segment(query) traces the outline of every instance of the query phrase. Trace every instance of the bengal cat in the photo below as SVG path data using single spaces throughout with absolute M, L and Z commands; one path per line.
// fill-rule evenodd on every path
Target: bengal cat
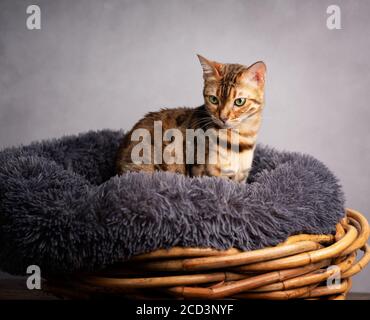
M 196 108 L 187 108 L 183 107 L 171 109 L 165 109 L 155 112 L 150 112 L 137 122 L 128 134 L 124 137 L 117 154 L 116 165 L 118 174 L 130 171 L 143 171 L 152 172 L 156 170 L 170 171 L 192 176 L 215 176 L 227 178 L 240 182 L 245 182 L 251 168 L 258 132 L 260 128 L 264 103 L 264 93 L 266 66 L 263 62 L 257 62 L 248 67 L 240 64 L 229 64 L 212 61 L 198 55 L 203 70 L 204 86 L 203 92 L 204 104 Z M 139 142 L 132 138 L 136 129 L 146 129 L 150 134 L 150 150 L 152 155 L 155 149 L 155 125 L 156 121 L 161 121 L 163 131 L 176 128 L 185 136 L 189 129 L 200 129 L 204 130 L 213 129 L 217 134 L 222 128 L 227 140 L 223 147 L 218 145 L 220 157 L 218 161 L 211 163 L 207 157 L 210 151 L 209 139 L 207 140 L 206 161 L 200 162 L 196 154 L 194 161 L 172 162 L 155 162 L 152 158 L 144 164 L 132 161 L 132 153 Z M 234 140 L 231 139 L 232 134 L 236 134 L 238 139 L 238 153 L 231 148 Z M 165 150 L 173 140 L 163 139 L 161 148 L 165 157 Z M 187 153 L 186 143 L 184 142 L 182 159 L 186 159 Z M 198 146 L 195 141 L 195 155 Z

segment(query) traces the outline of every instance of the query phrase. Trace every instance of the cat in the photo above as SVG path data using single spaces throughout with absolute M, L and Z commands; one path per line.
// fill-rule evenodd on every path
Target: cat
M 129 133 L 125 135 L 121 143 L 117 154 L 116 163 L 117 173 L 122 174 L 128 171 L 141 171 L 152 172 L 159 170 L 179 173 L 190 176 L 215 176 L 229 179 L 239 182 L 245 182 L 250 172 L 258 133 L 260 129 L 264 104 L 264 95 L 266 68 L 264 62 L 260 61 L 248 66 L 237 64 L 229 64 L 212 61 L 198 55 L 203 71 L 204 86 L 203 90 L 204 104 L 196 108 L 190 108 L 182 107 L 170 109 L 162 109 L 156 112 L 150 112 L 137 122 Z M 155 149 L 153 137 L 156 121 L 161 121 L 163 131 L 175 128 L 185 135 L 188 129 L 198 129 L 207 130 L 211 128 L 218 132 L 222 129 L 227 132 L 227 141 L 223 148 L 219 146 L 220 158 L 226 160 L 213 163 L 207 160 L 201 164 L 197 156 L 192 163 L 159 163 L 152 160 L 143 164 L 132 161 L 132 154 L 139 141 L 133 141 L 133 132 L 138 129 L 145 129 L 149 131 L 151 138 L 149 142 L 152 155 Z M 238 153 L 231 150 L 232 143 L 231 134 L 236 134 L 238 139 Z M 162 151 L 173 141 L 163 141 Z M 206 160 L 210 152 L 210 148 L 206 148 Z M 195 154 L 199 145 L 195 144 L 194 148 Z M 185 153 L 182 159 L 186 159 Z M 186 153 L 185 147 L 182 152 Z M 209 140 L 206 146 L 209 147 Z

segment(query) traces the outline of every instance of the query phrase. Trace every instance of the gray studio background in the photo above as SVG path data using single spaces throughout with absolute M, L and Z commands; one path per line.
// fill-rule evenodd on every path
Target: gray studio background
M 370 131 L 370 18 L 370 1 L 353 1 L 235 0 L 224 1 L 202 0 L 101 1 L 95 0 L 74 1 L 70 0 L 28 1 L 0 0 L 0 148 L 27 143 L 37 140 L 103 128 L 129 128 L 147 112 L 161 107 L 196 106 L 202 104 L 202 75 L 196 53 L 224 62 L 252 63 L 263 59 L 268 67 L 267 100 L 260 141 L 279 148 L 310 153 L 327 164 L 341 180 L 347 197 L 347 206 L 363 211 L 370 220 L 370 147 L 369 143 Z M 329 31 L 326 27 L 326 7 L 331 4 L 338 4 L 342 11 L 342 30 Z M 38 3 L 42 12 L 42 30 L 26 30 L 26 6 Z M 370 268 L 354 278 L 354 291 L 370 292 Z

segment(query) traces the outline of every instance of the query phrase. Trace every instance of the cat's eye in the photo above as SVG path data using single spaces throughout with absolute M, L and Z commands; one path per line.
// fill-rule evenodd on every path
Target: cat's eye
M 208 98 L 208 99 L 210 102 L 211 103 L 216 105 L 220 102 L 219 101 L 217 97 L 213 95 L 210 95 Z
M 242 106 L 245 104 L 246 100 L 245 98 L 237 98 L 234 102 L 235 106 L 241 107 Z

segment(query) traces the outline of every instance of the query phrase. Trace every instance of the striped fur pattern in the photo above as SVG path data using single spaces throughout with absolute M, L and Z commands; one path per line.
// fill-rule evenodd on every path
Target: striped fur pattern
M 251 168 L 258 132 L 260 128 L 264 103 L 264 89 L 266 68 L 264 62 L 258 62 L 248 67 L 238 64 L 225 64 L 209 60 L 198 55 L 203 70 L 204 86 L 203 92 L 204 98 L 204 104 L 196 108 L 186 108 L 164 109 L 157 112 L 148 113 L 144 118 L 138 121 L 132 129 L 124 138 L 118 151 L 116 165 L 119 174 L 129 171 L 144 171 L 151 172 L 159 170 L 176 172 L 191 176 L 217 176 L 241 182 L 245 182 Z M 227 132 L 224 143 L 217 144 L 220 162 L 214 163 L 207 161 L 210 151 L 207 139 L 205 163 L 200 163 L 196 157 L 193 164 L 168 164 L 164 163 L 134 164 L 131 159 L 131 152 L 138 142 L 132 141 L 131 136 L 136 129 L 145 128 L 154 136 L 154 121 L 162 121 L 163 131 L 174 128 L 181 130 L 185 138 L 186 129 L 213 129 L 217 132 L 221 129 Z M 237 149 L 233 144 L 233 135 L 237 137 Z M 164 151 L 169 142 L 164 141 L 162 147 Z M 154 142 L 152 138 L 152 155 L 154 148 Z M 197 148 L 195 139 L 195 156 Z M 186 153 L 185 146 L 182 151 Z M 182 159 L 186 159 L 185 153 Z

